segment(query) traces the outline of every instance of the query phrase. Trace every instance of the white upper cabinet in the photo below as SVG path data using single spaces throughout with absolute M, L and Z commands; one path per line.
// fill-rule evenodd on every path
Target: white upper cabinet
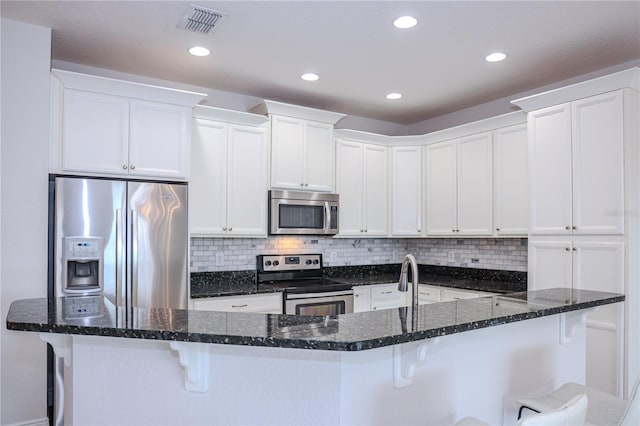
M 427 235 L 493 235 L 492 203 L 493 174 L 492 169 L 493 158 L 492 149 L 492 132 L 487 132 L 456 140 L 428 145 L 425 150 L 426 178 L 426 217 Z
M 426 235 L 454 235 L 457 228 L 457 150 L 455 142 L 444 142 L 425 146 L 426 165 L 425 169 L 426 181 L 425 201 L 426 205 Z
M 192 176 L 190 184 L 190 217 L 191 235 L 196 236 L 248 237 L 266 237 L 268 140 L 266 126 L 257 127 L 231 123 L 218 122 L 197 117 L 194 121 L 194 132 L 192 152 Z M 216 116 L 220 115 L 219 109 L 199 107 L 196 110 L 196 117 Z M 240 118 L 250 121 L 252 114 L 237 113 Z
M 63 71 L 54 70 L 52 81 L 52 140 L 51 171 L 56 172 L 103 175 L 109 175 L 180 180 L 188 179 L 189 173 L 192 107 L 206 95 Z
M 617 91 L 531 112 L 529 116 L 530 161 L 531 179 L 531 234 L 554 234 L 558 235 L 583 234 L 624 234 L 624 186 L 623 133 L 623 92 Z
M 421 146 L 393 146 L 391 150 L 391 191 L 392 195 L 391 208 L 391 236 L 420 236 L 422 224 L 422 198 Z
M 189 161 L 189 138 L 191 134 L 191 108 L 148 101 L 130 100 L 130 107 L 129 170 L 129 175 L 150 176 L 160 176 L 170 178 L 185 178 L 187 173 Z
M 64 92 L 64 109 L 62 114 L 64 118 L 62 141 L 63 141 L 61 171 L 72 172 L 92 171 L 96 173 L 115 174 L 128 174 L 128 164 L 129 100 L 125 98 L 70 89 Z
M 619 91 L 577 101 L 572 103 L 573 217 L 572 225 L 574 234 L 624 234 L 624 174 L 623 93 Z
M 337 140 L 336 178 L 337 192 L 340 196 L 340 231 L 339 236 L 356 236 L 360 237 L 375 236 L 384 236 L 388 234 L 388 147 L 343 140 Z
M 496 130 L 494 134 L 494 222 L 496 235 L 515 236 L 527 236 L 529 223 L 529 165 L 528 156 L 527 125 L 523 124 Z
M 271 120 L 271 180 L 270 184 L 271 188 L 330 192 L 334 191 L 335 158 L 333 134 L 334 124 L 345 115 L 271 101 L 264 101 L 251 109 L 250 112 L 269 115 Z
M 333 191 L 333 126 L 329 124 L 304 120 L 296 118 L 279 116 L 272 116 L 271 120 L 272 160 L 272 168 L 271 187 L 276 188 L 321 191 Z

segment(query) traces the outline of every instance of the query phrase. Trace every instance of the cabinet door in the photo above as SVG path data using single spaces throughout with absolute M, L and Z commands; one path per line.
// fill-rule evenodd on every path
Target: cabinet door
M 66 171 L 78 171 L 113 174 L 127 174 L 129 165 L 128 160 L 129 116 L 129 100 L 125 98 L 73 90 L 64 90 L 62 169 Z
M 455 235 L 457 228 L 457 220 L 456 216 L 457 206 L 457 151 L 455 141 L 427 145 L 426 149 L 426 217 L 427 235 Z
M 587 385 L 608 393 L 621 396 L 623 381 L 624 331 L 623 304 L 619 303 L 600 307 L 587 315 L 587 338 L 586 381 Z M 625 293 L 624 284 L 624 242 L 578 241 L 574 242 L 573 283 L 574 288 L 619 293 Z
M 572 218 L 571 147 L 571 115 L 570 104 L 564 104 L 529 113 L 528 122 L 530 148 L 530 174 L 531 206 L 530 231 L 531 235 L 542 234 L 571 235 Z
M 185 179 L 187 175 L 187 161 L 190 151 L 190 146 L 188 142 L 191 136 L 190 131 L 191 109 L 183 106 L 136 100 L 132 100 L 130 106 L 129 172 L 130 175 L 143 176 L 164 177 L 172 179 Z
M 421 152 L 420 147 L 411 146 L 411 147 L 391 147 L 392 165 L 392 235 L 399 236 L 419 236 L 421 231 Z
M 254 236 L 266 236 L 267 204 L 267 187 L 266 183 L 267 173 L 267 143 L 265 129 L 234 125 L 229 127 L 228 150 L 228 181 L 227 204 L 227 231 L 233 235 Z
M 623 100 L 621 92 L 614 92 L 577 101 L 572 104 L 573 121 L 572 134 L 573 164 L 573 218 L 574 234 L 624 234 L 624 178 L 623 141 Z
M 494 224 L 497 235 L 513 235 L 526 236 L 529 228 L 529 174 L 527 132 L 526 124 L 497 130 L 495 134 L 494 145 Z
M 227 124 L 219 123 L 206 120 L 194 119 L 191 173 L 191 179 L 189 185 L 189 210 L 191 235 L 222 235 L 226 226 L 227 172 Z
M 339 235 L 361 236 L 364 230 L 362 222 L 363 216 L 362 210 L 363 202 L 363 176 L 362 157 L 363 146 L 361 143 L 338 140 L 337 145 L 336 175 L 337 192 L 340 197 L 339 224 Z
M 572 288 L 572 245 L 570 240 L 552 241 L 530 241 L 528 250 L 529 256 L 529 266 L 528 291 L 560 287 Z
M 457 177 L 457 227 L 459 235 L 493 235 L 493 216 L 492 212 L 493 198 L 492 137 L 493 133 L 489 132 L 461 139 L 457 143 L 458 158 Z
M 385 146 L 368 145 L 364 145 L 363 158 L 364 169 L 363 190 L 363 213 L 364 217 L 363 222 L 365 235 L 374 236 L 386 236 L 388 233 L 388 186 L 389 182 L 388 163 L 388 150 Z M 340 195 L 342 204 L 342 193 Z
M 305 143 L 304 166 L 303 177 L 304 175 L 304 189 L 316 191 L 325 191 L 329 192 L 333 191 L 333 163 L 334 159 L 333 140 L 333 126 L 329 124 L 316 122 L 305 122 Z
M 273 115 L 271 121 L 271 130 L 272 134 L 271 139 L 272 148 L 271 169 L 271 186 L 276 188 L 293 189 L 304 189 L 303 175 L 304 145 L 304 122 L 298 119 Z
M 365 312 L 371 310 L 371 292 L 369 286 L 363 286 L 359 287 L 353 287 L 354 295 L 354 303 L 353 312 Z

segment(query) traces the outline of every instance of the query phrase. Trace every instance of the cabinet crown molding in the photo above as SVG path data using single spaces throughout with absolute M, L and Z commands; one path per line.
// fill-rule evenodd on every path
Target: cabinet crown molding
M 346 116 L 346 114 L 344 114 L 305 107 L 268 100 L 264 100 L 250 109 L 249 112 L 257 114 L 268 115 L 273 114 L 299 118 L 309 120 L 322 122 L 330 124 L 334 124 Z
M 269 118 L 263 115 L 237 111 L 208 106 L 196 105 L 193 110 L 193 118 L 210 120 L 242 125 L 258 127 L 268 122 Z
M 98 76 L 56 69 L 52 69 L 51 72 L 54 77 L 57 78 L 65 89 L 73 89 L 137 99 L 167 103 L 177 105 L 192 107 L 208 96 L 203 93 L 193 92 L 146 84 L 138 83 Z
M 517 111 L 477 121 L 421 135 L 394 136 L 390 136 L 349 129 L 334 129 L 334 137 L 346 140 L 380 145 L 395 146 L 425 145 L 454 139 L 516 125 L 526 124 L 526 113 L 521 111 Z
M 581 82 L 529 96 L 513 100 L 511 104 L 518 106 L 524 111 L 528 112 L 596 95 L 617 90 L 628 88 L 632 89 L 636 91 L 640 91 L 640 67 L 634 67 L 629 69 Z

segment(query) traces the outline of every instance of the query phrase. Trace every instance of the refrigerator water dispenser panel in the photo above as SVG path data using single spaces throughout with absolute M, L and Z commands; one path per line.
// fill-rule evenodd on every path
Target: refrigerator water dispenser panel
M 84 295 L 100 293 L 103 291 L 103 247 L 102 238 L 96 237 L 66 237 L 64 240 L 64 255 L 63 264 L 65 281 L 64 286 L 64 292 L 68 295 Z

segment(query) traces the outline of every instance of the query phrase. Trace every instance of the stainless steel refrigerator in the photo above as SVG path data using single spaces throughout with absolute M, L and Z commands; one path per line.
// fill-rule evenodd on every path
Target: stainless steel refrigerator
M 102 299 L 82 296 L 102 295 L 115 306 L 116 318 L 121 326 L 134 326 L 139 316 L 135 308 L 187 308 L 188 296 L 188 264 L 187 183 L 167 183 L 49 175 L 49 298 L 65 297 L 67 302 Z M 64 364 L 48 347 L 47 409 L 51 425 L 64 424 L 64 394 L 60 387 L 64 374 Z
M 51 176 L 53 195 L 53 256 L 54 296 L 59 297 L 102 293 L 110 302 L 128 312 L 135 307 L 187 308 L 188 255 L 187 200 L 187 185 L 183 183 L 166 183 L 79 177 Z M 97 280 L 86 281 L 91 275 L 95 275 Z

